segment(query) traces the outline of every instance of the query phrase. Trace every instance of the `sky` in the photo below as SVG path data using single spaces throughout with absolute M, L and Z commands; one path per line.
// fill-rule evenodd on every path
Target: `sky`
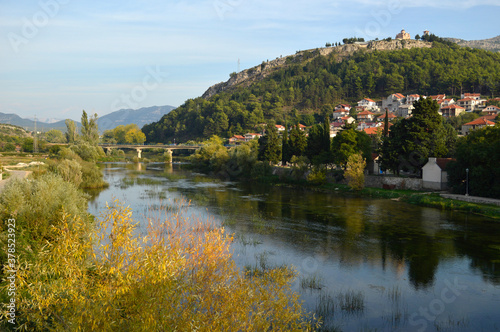
M 293 54 L 299 50 L 323 47 L 327 42 L 336 43 L 347 37 L 362 37 L 367 40 L 395 37 L 403 28 L 413 36 L 427 30 L 439 36 L 472 40 L 492 38 L 500 34 L 498 19 L 500 12 L 500 0 L 311 0 L 307 1 L 281 0 L 120 0 L 99 1 L 56 0 L 22 1 L 0 0 L 0 112 L 16 114 L 24 118 L 80 119 L 83 110 L 101 116 L 122 109 L 169 105 L 179 106 L 189 99 L 201 96 L 211 85 L 227 80 L 232 72 L 249 68 L 276 57 Z

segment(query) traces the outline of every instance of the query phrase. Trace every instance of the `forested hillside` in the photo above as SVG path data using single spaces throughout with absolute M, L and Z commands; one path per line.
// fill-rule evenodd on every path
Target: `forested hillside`
M 324 115 L 330 113 L 335 105 L 341 102 L 355 103 L 364 97 L 379 98 L 398 92 L 405 94 L 416 93 L 424 95 L 443 93 L 457 96 L 462 92 L 479 92 L 485 96 L 496 95 L 500 90 L 500 54 L 482 50 L 465 48 L 447 43 L 434 42 L 432 48 L 416 48 L 385 51 L 361 49 L 347 57 L 339 58 L 339 53 L 333 52 L 324 57 L 318 50 L 306 52 L 300 57 L 300 61 L 284 61 L 283 65 L 268 75 L 248 86 L 235 86 L 208 99 L 201 98 L 191 99 L 155 123 L 142 127 L 148 142 L 171 142 L 175 137 L 178 142 L 193 139 L 206 138 L 216 134 L 225 137 L 256 130 L 257 125 L 271 119 L 280 124 L 298 122 L 309 125 L 322 121 Z

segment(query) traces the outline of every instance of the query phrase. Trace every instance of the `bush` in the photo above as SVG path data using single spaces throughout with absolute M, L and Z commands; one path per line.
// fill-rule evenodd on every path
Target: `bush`
M 296 273 L 286 267 L 270 268 L 251 274 L 245 274 L 235 266 L 230 249 L 232 237 L 213 224 L 184 217 L 186 202 L 180 202 L 180 211 L 165 220 L 149 220 L 148 235 L 141 239 L 133 236 L 137 224 L 132 218 L 132 211 L 116 201 L 100 218 L 93 242 L 81 235 L 85 233 L 85 225 L 77 218 L 73 220 L 67 216 L 61 218 L 60 228 L 53 230 L 59 240 L 39 256 L 38 263 L 28 268 L 21 267 L 18 273 L 19 286 L 18 320 L 22 323 L 19 328 L 32 331 L 61 330 L 102 331 L 189 331 L 195 330 L 214 331 L 303 331 L 312 330 L 314 319 L 305 313 L 299 302 L 297 294 L 292 292 L 290 286 Z
M 0 216 L 1 220 L 0 243 L 1 248 L 7 248 L 7 221 L 10 217 L 16 220 L 16 252 L 19 257 L 35 255 L 41 247 L 54 240 L 52 231 L 54 227 L 59 227 L 63 216 L 67 214 L 78 216 L 84 220 L 88 219 L 86 197 L 74 185 L 65 181 L 59 176 L 52 173 L 47 173 L 36 180 L 16 179 L 7 183 L 0 197 Z M 2 250 L 0 262 L 5 264 L 6 250 Z
M 106 188 L 109 184 L 103 180 L 103 176 L 102 172 L 99 168 L 95 163 L 82 161 L 81 163 L 82 167 L 81 169 L 82 173 L 82 182 L 80 186 L 81 188 L 90 189 Z
M 326 183 L 326 169 L 323 167 L 316 167 L 308 174 L 307 179 L 309 182 L 315 185 L 321 185 Z
M 349 186 L 353 189 L 358 191 L 364 189 L 364 170 L 367 165 L 360 152 L 359 154 L 354 154 L 348 157 L 347 166 L 344 174 Z
M 76 144 L 71 146 L 70 149 L 83 159 L 82 160 L 95 162 L 96 161 L 100 158 L 105 156 L 105 154 L 102 148 L 98 146 L 90 144 L 90 143 L 81 141 Z
M 82 182 L 82 167 L 78 161 L 65 159 L 60 163 L 57 166 L 56 170 L 59 175 L 66 181 L 73 183 L 78 188 Z

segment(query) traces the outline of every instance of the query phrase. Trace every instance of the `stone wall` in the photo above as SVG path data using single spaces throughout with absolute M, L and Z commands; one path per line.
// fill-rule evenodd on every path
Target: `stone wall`
M 419 190 L 423 190 L 423 186 L 422 179 L 414 178 L 406 178 L 391 176 L 376 176 L 370 175 L 365 177 L 365 186 L 370 187 L 390 189 L 400 189 Z

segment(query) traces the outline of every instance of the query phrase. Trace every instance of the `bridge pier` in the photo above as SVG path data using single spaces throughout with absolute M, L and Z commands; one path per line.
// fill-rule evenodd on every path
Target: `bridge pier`
M 173 151 L 172 149 L 165 149 L 165 151 L 167 163 L 172 163 L 172 159 Z
M 142 149 L 137 148 L 136 150 L 138 153 L 138 158 L 141 159 L 142 157 L 141 158 L 142 153 Z
M 113 149 L 112 147 L 106 147 L 106 153 L 108 156 L 112 154 L 111 153 Z

